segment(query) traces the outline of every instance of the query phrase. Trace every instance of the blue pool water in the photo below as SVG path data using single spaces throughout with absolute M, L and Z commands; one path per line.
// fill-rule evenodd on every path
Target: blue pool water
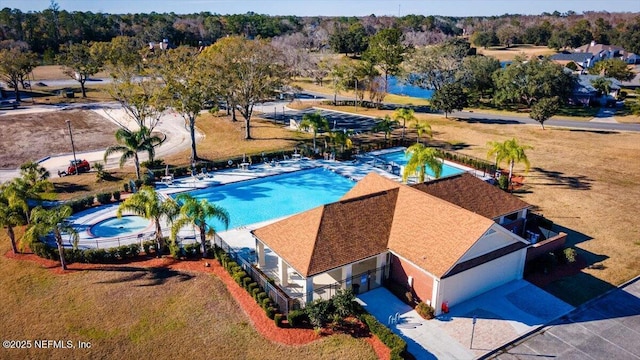
M 119 219 L 116 217 L 104 220 L 91 226 L 90 231 L 95 237 L 115 237 L 140 233 L 150 225 L 150 221 L 139 216 L 124 216 Z
M 404 151 L 398 151 L 376 156 L 382 159 L 386 162 L 393 162 L 401 166 L 405 166 L 408 160 Z M 441 173 L 441 177 L 443 177 L 460 174 L 465 172 L 465 170 L 452 166 L 443 163 L 443 165 Z M 436 177 L 433 172 L 428 166 L 426 169 L 426 174 L 432 177 Z
M 210 202 L 225 208 L 229 213 L 230 217 L 229 229 L 299 213 L 321 205 L 337 201 L 356 184 L 352 181 L 323 168 L 319 168 L 239 182 L 227 185 L 192 191 L 191 195 L 198 199 L 206 199 Z M 216 231 L 225 231 L 224 226 L 215 219 L 210 223 Z
M 388 84 L 388 92 L 392 94 L 408 96 L 427 99 L 431 99 L 433 95 L 434 91 L 430 89 L 425 89 L 415 86 L 409 84 L 405 84 L 400 81 L 395 77 L 390 76 Z

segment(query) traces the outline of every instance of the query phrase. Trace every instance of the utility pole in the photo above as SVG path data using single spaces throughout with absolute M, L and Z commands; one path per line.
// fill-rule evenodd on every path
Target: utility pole
M 66 122 L 70 135 L 71 142 L 73 155 L 74 167 L 74 171 L 77 176 L 78 173 L 78 164 L 77 162 L 75 149 L 72 132 L 70 122 L 71 121 L 67 119 Z

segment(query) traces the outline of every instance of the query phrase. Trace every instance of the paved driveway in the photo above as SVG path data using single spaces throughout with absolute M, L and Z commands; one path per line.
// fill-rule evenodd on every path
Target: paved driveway
M 518 280 L 506 284 L 451 308 L 450 313 L 432 320 L 424 320 L 413 310 L 384 288 L 379 288 L 358 296 L 364 307 L 383 324 L 388 324 L 390 317 L 398 313 L 398 324 L 387 325 L 407 341 L 409 351 L 418 359 L 472 359 L 485 355 L 491 351 L 531 331 L 572 310 L 572 307 L 524 280 Z M 471 344 L 472 324 L 474 315 L 477 319 L 474 332 L 473 344 Z
M 624 286 L 582 306 L 520 342 L 497 353 L 493 358 L 502 359 L 539 359 L 543 358 L 566 359 L 640 359 L 640 277 Z

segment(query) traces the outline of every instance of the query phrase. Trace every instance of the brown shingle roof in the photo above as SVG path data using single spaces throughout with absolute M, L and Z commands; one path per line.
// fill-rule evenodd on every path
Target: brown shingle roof
M 396 182 L 371 172 L 357 184 L 338 202 L 313 209 L 253 231 L 254 235 L 284 259 L 303 276 L 310 276 L 390 250 L 437 276 L 444 276 L 473 244 L 494 224 L 492 220 L 419 190 Z
M 459 175 L 439 179 L 430 182 L 413 185 L 414 188 L 442 199 L 490 219 L 494 219 L 504 215 L 510 214 L 525 208 L 530 207 L 526 202 L 491 185 L 469 173 L 464 173 Z
M 398 190 L 396 189 L 344 200 L 316 208 L 255 230 L 253 234 L 262 241 L 305 277 L 324 272 L 386 251 Z
M 402 186 L 399 193 L 391 232 L 388 245 L 389 250 L 405 258 L 434 275 L 439 277 L 444 275 L 472 246 L 495 222 L 428 194 L 407 186 Z
M 353 198 L 361 196 L 398 188 L 401 186 L 398 182 L 391 180 L 379 175 L 374 173 L 370 173 L 356 183 L 353 188 L 344 195 L 341 199 L 342 200 Z

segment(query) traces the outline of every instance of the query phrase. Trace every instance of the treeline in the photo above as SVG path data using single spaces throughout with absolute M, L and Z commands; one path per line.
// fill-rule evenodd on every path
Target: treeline
M 318 17 L 272 16 L 253 13 L 226 15 L 208 12 L 180 15 L 174 13 L 124 14 L 111 14 L 87 12 L 71 12 L 61 9 L 54 1 L 49 8 L 39 12 L 23 12 L 17 9 L 4 8 L 0 12 L 0 41 L 12 40 L 26 43 L 30 49 L 41 56 L 48 62 L 59 52 L 61 45 L 71 43 L 109 41 L 118 36 L 128 36 L 136 39 L 138 43 L 158 42 L 167 39 L 175 46 L 185 45 L 212 44 L 218 39 L 230 35 L 242 35 L 248 38 L 280 38 L 286 42 L 294 42 L 309 50 L 331 49 L 335 52 L 357 54 L 366 50 L 369 38 L 382 29 L 396 28 L 402 31 L 404 44 L 408 46 L 420 46 L 439 43 L 453 36 L 469 36 L 475 46 L 510 45 L 516 43 L 526 43 L 553 47 L 559 49 L 565 47 L 576 47 L 594 40 L 600 43 L 621 45 L 631 51 L 640 53 L 640 13 L 626 13 L 588 12 L 583 14 L 554 12 L 535 16 L 507 15 L 496 17 L 453 17 L 410 15 L 399 17 L 369 15 L 364 17 Z
M 640 15 L 636 13 L 602 13 L 590 12 L 582 15 L 571 14 L 567 15 L 517 16 L 506 16 L 484 21 L 474 21 L 470 27 L 470 37 L 473 44 L 479 47 L 502 45 L 508 47 L 513 44 L 531 44 L 545 46 L 558 50 L 566 48 L 575 48 L 594 41 L 601 44 L 609 44 L 623 46 L 626 50 L 636 53 L 640 53 Z

